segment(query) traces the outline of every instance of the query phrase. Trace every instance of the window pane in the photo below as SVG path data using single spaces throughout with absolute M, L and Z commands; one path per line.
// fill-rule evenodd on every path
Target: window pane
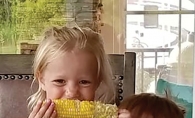
M 58 25 L 62 26 L 71 21 L 76 22 L 78 26 L 85 27 L 89 27 L 97 32 L 101 32 L 100 27 L 102 26 L 101 15 L 103 13 L 101 1 L 81 0 L 39 0 L 35 2 L 32 0 L 4 0 L 4 2 L 1 2 L 0 7 L 0 54 L 28 54 L 33 54 L 35 51 L 39 43 L 39 37 L 43 30 L 53 25 Z M 110 9 L 114 9 L 114 7 L 110 6 Z
M 182 25 L 180 26 L 184 29 L 186 29 L 190 34 L 190 32 L 194 32 L 194 24 L 195 26 L 194 21 L 194 14 L 187 14 L 189 15 L 183 14 L 185 15 L 181 15 L 182 20 L 181 18 Z
M 134 11 L 145 10 L 145 8 L 143 7 L 149 6 L 153 7 L 153 8 L 154 9 L 149 9 L 151 10 L 155 10 L 153 11 L 158 10 L 179 10 L 179 0 L 159 0 L 161 1 L 157 0 L 127 0 L 127 11 Z M 182 0 L 182 10 L 194 10 L 194 1 L 192 0 Z M 154 7 L 158 7 L 156 8 L 154 8 Z
M 52 25 L 60 25 L 64 24 L 66 20 L 64 16 L 64 12 L 69 8 L 65 4 L 63 0 L 59 1 L 36 1 L 38 2 L 24 0 L 20 1 L 13 0 L 12 2 L 6 1 L 1 4 L 3 9 L 0 10 L 3 14 L 4 15 L 4 19 L 0 19 L 1 20 L 0 25 L 0 36 L 1 42 L 0 53 L 3 54 L 17 54 L 21 53 L 21 48 L 26 46 L 29 44 L 33 46 L 28 46 L 28 48 L 32 48 L 35 49 L 39 41 L 37 40 L 43 29 L 47 28 Z
M 194 0 L 182 0 L 182 6 L 181 4 L 182 8 L 189 10 L 195 10 L 194 4 L 195 2 Z
M 131 48 L 139 46 L 134 44 L 136 39 L 138 39 L 142 45 L 142 47 L 148 47 L 152 48 L 161 47 L 167 47 L 172 46 L 171 42 L 175 41 L 178 35 L 178 21 L 179 15 L 158 15 L 158 19 L 155 19 L 156 17 L 149 19 L 144 19 L 145 16 L 148 16 L 146 15 L 127 15 L 127 36 L 126 44 L 127 48 Z M 155 27 L 144 27 L 144 26 L 146 22 L 149 24 L 155 22 L 153 21 L 157 22 L 157 26 Z M 171 20 L 166 20 L 168 19 L 173 19 Z
M 170 88 L 172 95 L 173 96 L 177 99 L 174 100 L 179 104 L 183 105 L 186 109 L 186 115 L 185 113 L 186 118 L 192 118 L 192 113 L 193 93 L 193 88 L 194 64 L 194 38 L 194 15 L 182 15 L 181 17 L 182 19 L 181 23 L 182 22 L 181 26 L 183 30 L 182 29 L 182 34 L 181 38 L 182 38 L 180 46 L 175 46 L 171 53 L 170 54 L 169 59 L 166 65 L 169 69 L 169 73 L 166 74 L 165 70 L 162 71 L 163 74 L 162 75 L 160 79 L 167 80 L 170 84 L 171 82 Z M 160 92 L 158 91 L 163 92 L 159 89 L 162 89 L 162 82 L 159 82 L 157 86 L 157 91 Z

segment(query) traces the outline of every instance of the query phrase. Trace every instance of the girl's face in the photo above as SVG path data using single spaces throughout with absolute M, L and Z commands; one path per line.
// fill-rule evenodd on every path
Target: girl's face
M 73 50 L 75 51 L 67 52 L 63 55 L 58 57 L 48 64 L 46 68 L 42 74 L 40 75 L 40 79 L 39 83 L 44 91 L 46 91 L 46 99 L 70 99 L 87 100 L 89 101 L 94 100 L 95 94 L 95 92 L 100 82 L 97 74 L 97 68 L 98 68 L 96 59 L 94 55 L 88 52 L 81 50 Z

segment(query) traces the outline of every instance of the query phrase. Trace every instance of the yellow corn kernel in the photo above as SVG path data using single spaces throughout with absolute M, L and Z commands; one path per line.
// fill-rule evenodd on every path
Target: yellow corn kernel
M 67 100 L 54 100 L 55 106 L 56 112 L 57 110 L 58 118 L 117 118 L 118 110 L 117 106 L 115 105 L 108 104 L 104 104 L 100 102 L 94 101 L 83 101 L 73 100 L 69 100 L 65 99 Z

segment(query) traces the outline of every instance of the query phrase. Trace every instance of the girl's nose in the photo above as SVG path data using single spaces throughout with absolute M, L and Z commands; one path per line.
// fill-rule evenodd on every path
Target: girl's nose
M 66 99 L 79 99 L 79 95 L 78 86 L 69 85 L 66 89 L 66 91 L 65 95 Z

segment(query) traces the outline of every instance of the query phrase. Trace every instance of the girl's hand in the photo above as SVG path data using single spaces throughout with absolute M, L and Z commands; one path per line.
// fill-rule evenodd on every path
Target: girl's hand
M 34 107 L 32 112 L 30 114 L 28 118 L 56 118 L 57 116 L 57 114 L 55 110 L 54 109 L 55 105 L 51 100 L 47 100 L 44 104 L 43 106 L 42 103 L 44 102 L 40 101 L 39 101 L 35 107 Z
M 119 109 L 118 113 L 119 111 L 119 115 L 118 118 L 131 118 L 130 112 L 128 110 L 124 109 Z

